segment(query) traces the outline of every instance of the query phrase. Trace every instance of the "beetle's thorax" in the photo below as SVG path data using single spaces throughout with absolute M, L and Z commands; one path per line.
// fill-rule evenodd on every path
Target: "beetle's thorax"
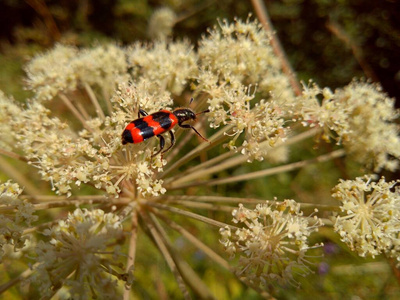
M 174 110 L 173 113 L 177 118 L 180 123 L 189 120 L 196 120 L 196 114 L 191 110 L 187 108 L 178 108 Z

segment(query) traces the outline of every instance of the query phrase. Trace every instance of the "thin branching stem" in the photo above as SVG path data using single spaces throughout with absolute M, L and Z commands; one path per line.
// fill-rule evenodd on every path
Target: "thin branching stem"
M 334 151 L 327 154 L 322 155 L 312 159 L 301 161 L 296 162 L 268 169 L 245 174 L 212 180 L 200 181 L 191 182 L 186 184 L 175 184 L 173 181 L 169 186 L 165 186 L 168 190 L 179 189 L 202 185 L 203 186 L 211 186 L 225 184 L 258 178 L 263 177 L 269 176 L 290 171 L 300 168 L 305 167 L 306 165 L 328 161 L 345 155 L 345 149 L 340 149 Z
M 178 232 L 190 242 L 199 249 L 205 253 L 208 257 L 221 266 L 226 269 L 232 271 L 232 270 L 228 262 L 216 253 L 216 252 L 201 241 L 195 236 L 181 226 L 175 222 L 171 220 L 159 212 L 154 210 L 154 214 L 156 214 L 158 218 L 162 219 L 166 224 L 174 230 Z
M 184 164 L 188 162 L 199 155 L 200 155 L 201 152 L 206 151 L 214 147 L 219 144 L 223 141 L 229 138 L 230 137 L 224 134 L 229 131 L 234 126 L 228 125 L 221 129 L 210 138 L 209 139 L 209 143 L 204 142 L 200 144 L 194 149 L 176 162 L 170 167 L 161 174 L 161 178 L 163 178 L 171 172 L 175 170 Z
M 149 201 L 150 202 L 146 202 L 146 205 L 165 210 L 182 215 L 188 217 L 192 218 L 205 223 L 222 228 L 227 226 L 226 224 L 204 216 L 184 210 L 179 208 L 173 207 L 159 203 L 157 203 Z M 236 227 L 228 225 L 229 227 L 233 228 L 231 229 L 236 229 Z
M 76 105 L 77 108 L 83 117 L 84 119 L 89 120 L 90 118 L 90 116 L 82 102 L 77 102 Z
M 11 178 L 17 182 L 19 183 L 19 185 L 24 187 L 24 192 L 31 195 L 36 195 L 40 194 L 40 192 L 25 175 L 19 171 L 22 170 L 15 167 L 11 164 L 4 158 L 0 155 L 0 169 L 5 173 Z
M 18 276 L 5 283 L 0 286 L 0 294 L 4 293 L 6 291 L 15 285 L 25 280 L 31 276 L 33 272 L 33 270 L 37 267 L 38 263 L 27 269 L 22 273 Z
M 154 242 L 163 256 L 171 271 L 174 275 L 180 289 L 185 299 L 191 299 L 189 292 L 179 271 L 177 266 L 167 248 L 161 235 L 156 229 L 153 223 L 150 220 L 150 218 L 145 211 L 139 216 L 144 219 L 143 223 L 145 227 L 145 231 Z
M 107 92 L 104 88 L 100 89 L 102 90 L 102 95 L 106 105 L 106 106 L 109 114 L 110 116 L 113 111 L 113 106 L 112 108 L 111 98 L 109 92 Z
M 163 242 L 166 246 L 179 271 L 179 272 L 186 283 L 196 295 L 200 299 L 215 299 L 211 292 L 203 281 L 197 274 L 188 264 L 183 258 L 174 248 L 166 233 L 164 228 L 159 222 L 156 218 L 154 214 L 150 214 L 150 218 L 154 226 L 160 234 L 160 236 L 163 240 Z
M 92 199 L 94 201 L 104 202 L 117 201 L 121 203 L 125 203 L 130 201 L 131 199 L 127 197 L 121 197 L 117 198 L 113 197 L 109 197 L 105 195 L 88 195 L 74 196 L 66 197 L 68 196 L 50 195 L 37 195 L 31 196 L 27 195 L 23 195 L 19 198 L 24 199 L 29 201 L 32 203 L 40 203 L 48 201 L 57 201 L 55 202 L 62 201 L 82 201 L 82 202 L 90 204 Z
M 131 224 L 130 237 L 128 255 L 127 263 L 126 268 L 126 272 L 129 272 L 129 270 L 134 264 L 136 255 L 137 243 L 138 222 L 137 211 L 133 210 L 131 214 Z M 130 298 L 131 292 L 129 289 L 125 289 L 123 293 L 123 299 L 125 300 L 129 300 Z
M 104 112 L 103 111 L 99 103 L 95 94 L 90 86 L 86 83 L 84 85 L 85 90 L 89 97 L 89 98 L 94 106 L 95 108 L 96 113 L 101 120 L 103 121 L 105 118 Z
M 250 198 L 229 197 L 217 196 L 209 195 L 211 196 L 202 196 L 182 195 L 175 195 L 171 196 L 163 196 L 159 198 L 166 201 L 171 201 L 178 200 L 195 202 L 200 201 L 200 202 L 227 203 L 234 203 L 232 204 L 242 203 L 257 204 L 266 202 L 266 200 L 265 200 Z
M 271 34 L 271 45 L 275 54 L 276 54 L 280 61 L 282 66 L 282 71 L 288 76 L 291 85 L 295 94 L 298 96 L 302 94 L 302 89 L 300 84 L 290 63 L 280 42 L 274 29 L 266 8 L 262 0 L 251 0 L 253 6 L 257 16 L 266 31 Z
M 23 162 L 28 162 L 29 160 L 25 157 L 13 152 L 5 150 L 6 149 L 0 149 L 0 154 L 11 158 L 19 160 Z
M 171 182 L 176 185 L 196 179 L 225 170 L 232 167 L 245 163 L 248 159 L 248 157 L 244 155 L 238 155 L 228 160 L 228 158 L 222 163 L 209 168 L 205 168 L 210 165 L 206 163 L 200 164 L 183 172 L 177 174 L 176 176 L 168 178 L 165 182 L 166 186 Z M 286 141 L 276 146 L 275 150 L 282 146 L 289 146 L 316 135 L 315 134 L 321 129 L 317 128 L 313 128 L 290 138 Z M 259 145 L 261 147 L 265 146 L 269 141 L 265 141 Z M 230 153 L 236 154 L 232 150 Z M 218 160 L 214 160 L 213 162 L 218 162 Z M 237 150 L 240 152 L 240 149 Z
M 184 206 L 190 208 L 205 209 L 209 211 L 219 211 L 226 212 L 230 213 L 232 211 L 232 207 L 228 206 L 219 205 L 214 203 L 206 203 L 198 201 L 194 202 L 193 201 L 177 200 L 170 200 L 169 203 L 172 203 Z
M 85 119 L 82 115 L 72 103 L 67 96 L 63 94 L 60 94 L 58 95 L 60 98 L 68 108 L 79 121 L 80 121 L 84 128 L 91 132 L 92 132 L 91 128 L 86 124 L 86 120 Z

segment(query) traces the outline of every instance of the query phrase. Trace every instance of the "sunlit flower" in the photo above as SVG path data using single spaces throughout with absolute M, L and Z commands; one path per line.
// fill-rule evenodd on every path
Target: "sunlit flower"
M 125 257 L 118 245 L 123 242 L 123 230 L 119 217 L 111 213 L 105 213 L 99 209 L 90 211 L 86 210 L 76 209 L 73 213 L 69 214 L 66 220 L 62 220 L 50 229 L 44 231 L 44 235 L 52 238 L 48 243 L 42 242 L 38 244 L 36 249 L 38 265 L 32 282 L 38 285 L 42 296 L 51 297 L 62 285 L 67 287 L 71 298 L 75 299 L 102 298 L 116 298 L 117 279 L 125 281 L 128 285 L 133 284 L 128 279 L 132 280 L 132 276 L 122 270 L 123 264 L 117 260 Z
M 270 38 L 261 25 L 248 19 L 245 23 L 240 20 L 230 23 L 223 21 L 201 40 L 199 47 L 199 56 L 201 63 L 206 69 L 211 71 L 219 77 L 220 82 L 228 85 L 232 85 L 234 89 L 240 88 L 240 85 L 245 85 L 258 84 L 258 91 L 267 95 L 272 93 L 278 96 L 286 102 L 290 102 L 293 98 L 291 91 L 288 78 L 282 74 L 280 61 L 274 53 L 270 43 Z
M 136 148 L 135 151 L 125 152 L 132 147 L 121 147 L 121 133 L 128 120 L 132 120 L 132 112 L 135 106 L 128 106 L 134 103 L 143 103 L 142 107 L 154 107 L 155 100 L 150 99 L 152 95 L 140 99 L 136 98 L 145 94 L 137 90 L 134 85 L 121 87 L 123 91 L 114 100 L 114 113 L 109 117 L 96 117 L 83 122 L 83 129 L 76 134 L 68 124 L 63 122 L 57 117 L 50 117 L 50 111 L 38 102 L 32 102 L 28 108 L 17 115 L 13 123 L 15 136 L 18 141 L 17 145 L 24 151 L 31 164 L 37 168 L 43 179 L 51 182 L 54 191 L 60 194 L 71 195 L 72 185 L 79 186 L 83 183 L 89 182 L 99 189 L 105 190 L 109 194 L 120 194 L 122 182 L 134 179 L 133 190 L 137 184 L 137 189 L 144 195 L 148 194 L 156 196 L 166 191 L 161 187 L 162 181 L 154 178 L 155 171 L 160 172 L 164 164 L 161 155 L 150 159 L 152 153 L 151 149 Z M 164 103 L 160 101 L 158 105 Z
M 338 143 L 342 143 L 354 159 L 377 171 L 384 169 L 392 171 L 397 170 L 400 156 L 400 146 L 399 127 L 394 121 L 398 118 L 399 114 L 394 105 L 394 99 L 388 98 L 379 85 L 354 81 L 344 88 L 338 89 L 333 93 L 327 88 L 321 90 L 316 85 L 306 88 L 299 100 L 303 125 L 310 126 L 320 126 L 325 129 L 325 139 L 334 138 Z M 320 104 L 319 95 L 323 99 Z
M 332 196 L 341 202 L 341 209 L 343 213 L 336 217 L 334 228 L 341 236 L 341 240 L 347 244 L 351 250 L 355 251 L 361 256 L 375 256 L 383 253 L 387 253 L 391 256 L 400 257 L 399 250 L 400 241 L 399 237 L 400 227 L 400 194 L 398 189 L 392 191 L 393 188 L 399 181 L 386 182 L 383 177 L 376 182 L 372 181 L 374 176 L 365 176 L 363 177 L 358 177 L 354 180 L 340 180 L 340 183 L 334 188 Z
M 37 56 L 30 61 L 25 68 L 27 75 L 27 86 L 34 91 L 37 99 L 42 100 L 50 100 L 61 92 L 66 93 L 73 91 L 80 85 L 89 84 L 96 85 L 100 88 L 109 96 L 114 89 L 118 78 L 127 72 L 127 68 L 125 54 L 122 49 L 114 45 L 110 44 L 105 46 L 99 46 L 92 49 L 85 49 L 80 51 L 76 48 L 71 46 L 56 45 L 54 49 L 50 50 L 42 55 Z
M 240 255 L 236 271 L 236 275 L 258 285 L 265 285 L 275 281 L 281 284 L 289 283 L 296 286 L 300 284 L 294 279 L 294 274 L 305 276 L 311 272 L 310 267 L 311 263 L 308 259 L 306 253 L 310 249 L 321 245 L 308 246 L 308 239 L 311 233 L 318 230 L 318 227 L 322 226 L 322 221 L 315 216 L 311 218 L 304 217 L 299 205 L 293 200 L 286 200 L 281 203 L 275 202 L 260 204 L 254 210 L 248 209 L 241 205 L 233 211 L 233 222 L 241 226 L 236 229 L 225 227 L 220 230 L 222 237 L 221 242 L 230 256 Z
M 76 88 L 77 84 L 77 80 L 74 68 L 72 62 L 78 52 L 77 48 L 70 46 L 66 46 L 58 44 L 51 50 L 41 55 L 37 56 L 26 65 L 25 70 L 27 74 L 27 78 L 26 82 L 28 87 L 35 92 L 37 98 L 39 99 L 50 100 L 60 92 L 70 91 Z
M 180 95 L 191 78 L 195 77 L 198 71 L 197 60 L 197 55 L 188 41 L 180 41 L 167 43 L 166 41 L 157 41 L 152 45 L 144 45 L 137 43 L 133 46 L 128 48 L 127 53 L 127 58 L 129 65 L 132 69 L 133 78 L 137 81 L 144 80 L 147 82 L 147 90 L 155 94 L 158 91 L 169 91 L 173 94 Z

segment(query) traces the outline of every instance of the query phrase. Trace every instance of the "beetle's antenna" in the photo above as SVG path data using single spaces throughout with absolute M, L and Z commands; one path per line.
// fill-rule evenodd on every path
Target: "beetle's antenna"
M 194 98 L 192 97 L 189 102 L 189 106 L 194 100 Z
M 201 114 L 210 112 L 210 111 L 208 108 L 207 110 L 197 113 L 196 114 L 196 115 L 200 115 Z

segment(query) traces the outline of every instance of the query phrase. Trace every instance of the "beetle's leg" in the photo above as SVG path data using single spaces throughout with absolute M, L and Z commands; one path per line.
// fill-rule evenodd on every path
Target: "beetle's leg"
M 144 110 L 139 108 L 138 114 L 138 118 L 140 118 L 148 115 L 148 113 Z
M 160 148 L 156 153 L 152 154 L 151 158 L 152 157 L 154 157 L 160 153 L 163 149 L 165 145 L 165 140 L 163 136 L 161 135 L 157 135 L 158 139 L 159 137 L 160 143 Z
M 194 127 L 189 124 L 186 124 L 178 123 L 179 126 L 183 128 L 190 128 L 195 131 L 196 134 L 204 140 L 208 142 L 208 140 L 201 135 Z
M 172 131 L 169 131 L 170 135 L 171 144 L 170 145 L 167 149 L 162 152 L 162 154 L 166 153 L 168 151 L 174 146 L 175 142 L 175 137 Z

